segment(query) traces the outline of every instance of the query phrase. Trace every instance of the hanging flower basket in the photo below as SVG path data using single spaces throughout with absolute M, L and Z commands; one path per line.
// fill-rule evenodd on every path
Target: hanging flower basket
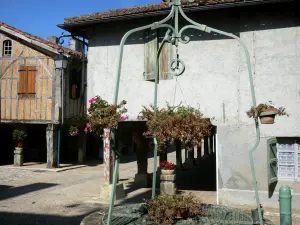
M 290 115 L 286 113 L 285 108 L 282 107 L 276 108 L 270 100 L 268 103 L 262 104 L 262 103 L 260 104 L 256 107 L 250 107 L 252 108 L 248 111 L 247 112 L 248 117 L 251 118 L 251 117 L 255 118 L 259 117 L 261 122 L 261 124 L 274 124 L 275 118 L 276 115 L 281 116 L 285 115 L 288 116 Z
M 78 135 L 79 134 L 79 130 L 77 126 L 70 126 L 69 130 L 70 136 L 72 136 L 73 137 Z
M 275 120 L 275 116 L 278 114 L 278 110 L 275 108 L 265 108 L 267 109 L 262 109 L 262 110 L 259 114 L 259 119 L 260 117 L 261 124 L 273 124 Z

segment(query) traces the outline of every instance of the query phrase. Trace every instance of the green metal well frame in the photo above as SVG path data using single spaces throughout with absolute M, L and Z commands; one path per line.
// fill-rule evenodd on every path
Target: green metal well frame
M 185 44 L 189 43 L 190 39 L 188 36 L 184 36 L 182 33 L 188 29 L 194 29 L 209 33 L 215 33 L 230 37 L 238 41 L 242 47 L 244 51 L 247 63 L 252 100 L 253 107 L 256 107 L 256 100 L 250 58 L 248 50 L 246 46 L 239 37 L 233 34 L 229 33 L 206 26 L 206 25 L 197 23 L 187 17 L 187 16 L 183 11 L 180 0 L 170 0 L 169 3 L 171 10 L 167 17 L 160 21 L 128 31 L 123 37 L 120 44 L 120 51 L 114 100 L 114 104 L 117 104 L 118 100 L 119 89 L 121 72 L 123 55 L 124 46 L 127 39 L 133 33 L 149 29 L 153 30 L 161 28 L 166 28 L 168 29 L 158 50 L 156 60 L 155 79 L 154 102 L 154 107 L 157 108 L 157 95 L 158 89 L 159 67 L 158 61 L 162 48 L 166 42 L 172 43 L 177 48 L 180 43 Z M 255 191 L 256 201 L 260 224 L 263 225 L 262 211 L 261 209 L 257 183 L 256 178 L 253 156 L 253 152 L 256 150 L 260 142 L 260 130 L 257 117 L 255 117 L 256 135 L 256 141 L 253 147 L 249 151 L 249 157 L 252 175 L 252 180 Z M 119 157 L 116 157 L 113 179 L 113 189 L 110 198 L 110 203 L 108 215 L 108 221 L 107 225 L 111 225 L 115 196 L 119 167 Z M 170 68 L 174 73 L 175 76 L 179 76 L 184 72 L 185 66 L 182 60 L 179 59 L 178 53 L 177 56 L 171 63 Z M 155 149 L 154 150 L 154 167 L 152 187 L 152 199 L 155 195 L 157 163 L 158 140 L 154 138 Z M 187 25 L 179 29 L 179 14 L 191 25 Z M 166 23 L 170 20 L 172 25 Z M 188 0 L 191 3 L 195 0 Z

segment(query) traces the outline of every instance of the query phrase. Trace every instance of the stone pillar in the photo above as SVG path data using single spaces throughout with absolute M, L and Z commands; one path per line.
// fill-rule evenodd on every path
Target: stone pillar
M 202 141 L 201 143 L 198 147 L 197 145 L 197 161 L 200 160 L 201 160 L 202 156 Z
M 175 180 L 176 182 L 176 175 L 174 174 L 170 175 L 166 175 L 162 174 L 160 176 L 161 183 L 160 181 L 160 192 L 161 194 L 174 195 L 176 194 L 176 185 Z
M 113 152 L 110 145 L 110 129 L 104 129 L 103 142 L 103 151 L 104 155 L 103 155 L 104 173 L 104 182 L 107 184 L 111 184 L 112 182 L 113 175 L 114 161 Z
M 78 149 L 78 163 L 83 163 L 83 162 L 86 158 L 86 135 L 83 130 L 85 128 L 81 127 L 79 129 Z
M 187 153 L 187 158 L 185 164 L 190 167 L 194 166 L 195 164 L 195 159 L 194 155 L 195 151 L 194 152 L 194 147 L 191 147 L 187 145 L 185 146 Z
M 136 145 L 137 165 L 137 173 L 135 176 L 135 184 L 137 187 L 144 188 L 148 187 L 150 183 L 147 168 L 148 170 L 148 143 L 147 139 L 143 136 L 143 132 L 137 131 L 133 132 L 133 133 L 135 140 Z
M 212 155 L 214 151 L 214 135 L 212 134 L 209 138 L 209 154 Z
M 57 166 L 57 144 L 58 146 L 57 137 L 57 125 L 52 124 L 48 124 L 46 130 L 46 134 L 47 152 L 47 168 L 56 168 Z
M 209 137 L 207 136 L 205 137 L 204 138 L 204 156 L 210 155 L 209 154 Z
M 104 174 L 104 182 L 101 186 L 100 189 L 100 202 L 103 203 L 108 204 L 110 201 L 110 197 L 112 190 L 113 173 L 114 169 L 114 155 L 113 151 L 111 147 L 111 136 L 110 129 L 104 129 L 103 140 L 103 154 Z M 123 183 L 118 183 L 116 187 L 116 200 L 121 199 L 125 197 L 125 195 Z
M 182 159 L 182 148 L 181 141 L 179 140 L 175 140 L 176 157 L 176 166 L 182 169 L 183 168 Z

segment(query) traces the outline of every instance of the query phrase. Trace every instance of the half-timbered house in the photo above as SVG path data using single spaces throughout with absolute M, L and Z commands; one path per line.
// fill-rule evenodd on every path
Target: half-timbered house
M 59 147 L 58 141 L 58 131 L 70 118 L 82 116 L 85 109 L 85 102 L 84 98 L 85 94 L 84 88 L 86 60 L 85 60 L 84 48 L 80 42 L 76 43 L 72 49 L 61 47 L 58 43 L 58 38 L 54 36 L 50 36 L 47 40 L 29 34 L 15 28 L 4 23 L 0 22 L 0 73 L 1 95 L 1 155 L 1 163 L 12 163 L 13 151 L 12 130 L 17 127 L 21 127 L 26 130 L 28 135 L 24 147 L 24 153 L 25 161 L 34 161 L 47 162 L 47 167 L 56 167 Z M 55 67 L 59 64 L 55 60 L 60 54 L 67 62 L 67 67 L 63 68 Z M 67 132 L 62 132 L 62 140 L 64 136 Z M 67 139 L 65 138 L 64 147 L 69 145 L 65 143 Z M 64 148 L 65 154 L 70 155 Z

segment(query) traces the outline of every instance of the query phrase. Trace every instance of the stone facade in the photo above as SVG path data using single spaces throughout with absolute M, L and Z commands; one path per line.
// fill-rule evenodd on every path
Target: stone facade
M 228 205 L 241 204 L 255 205 L 254 193 L 251 178 L 248 151 L 255 143 L 255 130 L 254 121 L 248 118 L 245 112 L 249 109 L 252 103 L 246 62 L 243 50 L 237 41 L 218 35 L 207 34 L 202 32 L 189 30 L 185 33 L 191 38 L 191 43 L 179 45 L 180 58 L 186 63 L 186 72 L 177 79 L 161 80 L 159 84 L 158 105 L 163 107 L 167 101 L 177 105 L 181 102 L 201 109 L 205 116 L 214 118 L 213 122 L 218 128 L 218 136 L 217 157 L 219 184 L 218 189 L 220 202 Z M 207 25 L 238 35 L 249 49 L 253 71 L 255 90 L 258 103 L 264 103 L 271 100 L 277 105 L 286 107 L 291 117 L 277 117 L 274 125 L 261 125 L 261 142 L 254 154 L 255 167 L 257 172 L 257 180 L 261 195 L 263 205 L 278 207 L 278 198 L 276 194 L 281 184 L 287 184 L 293 187 L 293 207 L 300 209 L 299 201 L 300 185 L 295 181 L 279 181 L 274 194 L 270 199 L 266 196 L 268 192 L 267 165 L 267 139 L 274 136 L 281 137 L 300 137 L 300 96 L 299 92 L 300 74 L 299 54 L 300 48 L 300 37 L 299 16 L 293 12 L 293 3 L 278 3 L 271 6 L 265 5 L 192 13 L 187 14 L 193 19 Z M 100 95 L 111 102 L 113 101 L 119 51 L 119 44 L 123 35 L 130 29 L 157 21 L 162 18 L 152 17 L 131 21 L 121 21 L 99 25 L 91 31 L 89 43 L 88 86 L 88 98 L 96 95 Z M 124 54 L 119 96 L 128 101 L 128 111 L 131 119 L 135 120 L 143 105 L 148 106 L 153 103 L 154 84 L 143 79 L 144 66 L 144 49 L 143 32 L 130 36 L 124 50 Z M 177 81 L 177 92 L 174 91 Z

